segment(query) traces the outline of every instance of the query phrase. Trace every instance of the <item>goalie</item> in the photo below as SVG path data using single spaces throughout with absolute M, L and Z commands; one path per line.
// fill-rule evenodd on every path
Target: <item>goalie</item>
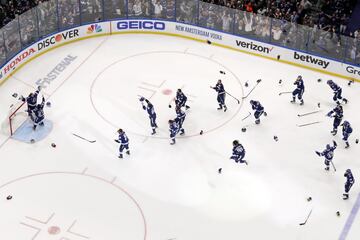
M 41 88 L 39 85 L 38 88 L 34 93 L 30 93 L 28 97 L 26 97 L 26 98 L 22 96 L 18 99 L 20 100 L 27 103 L 27 111 L 29 116 L 31 117 L 31 115 L 32 111 L 36 108 L 37 104 L 37 99 L 39 92 L 40 94 Z
M 31 110 L 30 114 L 30 118 L 33 123 L 33 130 L 35 131 L 38 125 L 43 126 L 44 126 L 44 110 L 43 110 L 45 103 L 45 99 L 46 98 L 42 97 L 42 102 L 39 104 L 35 105 L 35 107 Z

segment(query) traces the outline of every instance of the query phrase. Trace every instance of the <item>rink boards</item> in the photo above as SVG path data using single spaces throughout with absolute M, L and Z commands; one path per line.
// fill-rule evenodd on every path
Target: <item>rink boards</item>
M 241 52 L 292 65 L 327 74 L 349 80 L 360 81 L 360 68 L 356 66 L 309 54 L 303 52 L 285 48 L 249 39 L 192 25 L 175 22 L 159 20 L 150 20 L 135 19 L 131 20 L 120 20 L 94 23 L 65 30 L 65 31 L 55 33 L 42 39 L 19 52 L 14 57 L 1 67 L 0 78 L 0 84 L 7 80 L 10 76 L 27 63 L 51 50 L 73 42 L 89 38 L 115 34 L 160 34 L 185 38 Z

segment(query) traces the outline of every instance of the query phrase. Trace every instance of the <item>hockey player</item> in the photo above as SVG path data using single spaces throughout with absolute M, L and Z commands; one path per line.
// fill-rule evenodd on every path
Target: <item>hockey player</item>
M 153 105 L 149 100 L 144 98 L 145 97 L 141 97 L 140 100 L 141 103 L 144 110 L 146 110 L 149 116 L 150 121 L 150 125 L 152 129 L 152 135 L 156 134 L 156 133 L 155 129 L 157 128 L 156 119 L 156 114 Z M 146 107 L 144 103 L 144 102 L 146 102 Z
M 300 101 L 300 105 L 303 105 L 304 103 L 302 96 L 303 96 L 304 90 L 304 83 L 302 77 L 303 76 L 298 76 L 295 82 L 294 83 L 297 87 L 292 93 L 292 99 L 291 103 L 295 103 L 296 101 L 296 95 Z
M 24 98 L 22 95 L 20 98 L 20 100 L 27 103 L 27 111 L 29 116 L 31 117 L 32 112 L 35 108 L 37 104 L 37 99 L 39 92 L 40 94 L 41 88 L 39 85 L 38 88 L 34 93 L 31 93 L 27 96 L 29 97 Z
M 33 124 L 33 130 L 35 131 L 38 125 L 43 126 L 44 126 L 44 113 L 43 109 L 45 104 L 45 99 L 46 98 L 42 97 L 42 100 L 41 104 L 34 105 L 36 106 L 31 110 L 30 115 L 30 119 L 32 120 Z
M 333 146 L 329 146 L 331 145 L 329 144 L 326 145 L 326 149 L 322 152 L 315 151 L 318 156 L 324 156 L 325 158 L 325 162 L 324 162 L 326 166 L 325 169 L 326 171 L 330 171 L 329 170 L 330 161 L 332 161 L 334 154 L 334 150 L 336 149 L 337 145 L 337 144 L 334 140 L 333 142 Z
M 238 162 L 248 164 L 246 160 L 243 160 L 243 159 L 245 156 L 245 151 L 244 147 L 240 144 L 238 140 L 234 140 L 233 142 L 232 157 L 231 155 L 230 159 L 233 159 L 237 164 Z
M 341 97 L 342 91 L 341 87 L 339 87 L 336 83 L 331 80 L 328 80 L 327 83 L 334 92 L 334 95 L 333 100 L 338 104 L 340 104 L 339 100 L 342 100 L 345 104 L 349 101 L 347 99 L 342 97 L 342 95 Z
M 120 129 L 116 132 L 119 134 L 118 139 L 115 139 L 115 142 L 120 143 L 119 152 L 119 158 L 123 158 L 123 152 L 125 148 L 126 150 L 126 154 L 130 155 L 129 146 L 129 140 L 127 136 L 123 130 L 121 129 Z
M 184 111 L 182 111 L 180 107 L 177 107 L 176 109 L 176 113 L 177 117 L 173 120 L 178 124 L 179 132 L 180 130 L 180 135 L 186 134 L 185 133 L 185 132 L 183 128 L 183 125 L 186 115 Z
M 179 108 L 184 107 L 185 107 L 186 110 L 190 108 L 187 104 L 186 106 L 187 99 L 186 95 L 183 93 L 181 89 L 178 89 L 177 91 L 175 100 L 176 108 L 181 107 Z
M 341 125 L 342 125 L 343 140 L 344 140 L 346 145 L 345 148 L 349 148 L 350 146 L 348 140 L 349 137 L 352 132 L 353 131 L 351 126 L 349 122 L 345 120 Z
M 267 116 L 267 114 L 264 110 L 264 108 L 260 103 L 259 101 L 251 100 L 250 99 L 250 103 L 251 105 L 253 110 L 255 110 L 255 111 L 254 115 L 256 120 L 255 121 L 256 124 L 259 124 L 260 122 L 260 117 L 264 112 L 264 116 Z
M 224 107 L 224 112 L 226 112 L 227 108 L 225 104 L 225 93 L 226 93 L 223 85 L 221 81 L 222 80 L 218 80 L 218 81 L 215 87 L 213 87 L 209 86 L 216 91 L 218 93 L 217 98 L 217 99 L 219 106 L 218 110 L 222 110 Z
M 176 135 L 179 131 L 179 127 L 177 123 L 173 120 L 169 120 L 168 123 L 169 123 L 170 139 L 170 144 L 173 145 L 176 143 L 175 139 Z
M 343 199 L 345 200 L 349 198 L 349 192 L 355 181 L 352 173 L 350 169 L 347 169 L 344 175 L 344 177 L 346 177 L 345 189 L 345 193 L 343 195 Z
M 334 109 L 327 114 L 328 117 L 334 117 L 333 126 L 333 130 L 330 132 L 334 135 L 338 134 L 337 133 L 337 129 L 341 122 L 343 117 L 343 109 L 341 105 L 337 105 Z

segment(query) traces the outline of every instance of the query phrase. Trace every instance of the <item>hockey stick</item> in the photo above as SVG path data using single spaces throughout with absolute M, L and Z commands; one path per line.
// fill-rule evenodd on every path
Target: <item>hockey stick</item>
M 315 122 L 314 122 L 303 124 L 297 125 L 299 124 L 295 125 L 298 127 L 302 127 L 315 124 L 319 123 L 322 121 L 317 121 Z
M 251 116 L 251 112 L 248 112 L 250 113 L 241 120 L 243 121 L 249 117 Z
M 261 81 L 261 79 L 258 79 L 256 82 L 256 84 L 250 91 L 246 96 L 242 97 L 242 99 L 244 99 L 248 97 L 253 91 Z
M 305 221 L 299 224 L 300 225 L 302 226 L 306 224 L 311 214 L 313 209 L 312 208 L 308 215 Z
M 300 117 L 309 115 L 320 112 L 323 110 L 317 110 L 315 111 L 302 114 L 298 114 L 298 117 Z
M 336 168 L 333 162 L 331 161 L 333 160 L 330 161 L 332 166 L 334 170 L 334 172 L 336 172 Z
M 88 142 L 90 143 L 94 143 L 97 141 L 95 140 L 89 140 L 85 138 L 74 133 L 72 133 L 73 135 Z
M 279 95 L 280 97 L 282 94 L 286 94 L 293 93 L 291 91 L 288 91 L 284 92 L 280 92 Z
M 239 103 L 237 104 L 240 104 L 240 100 L 236 98 L 232 95 L 229 93 L 225 91 L 225 93 L 232 97 L 233 98 Z

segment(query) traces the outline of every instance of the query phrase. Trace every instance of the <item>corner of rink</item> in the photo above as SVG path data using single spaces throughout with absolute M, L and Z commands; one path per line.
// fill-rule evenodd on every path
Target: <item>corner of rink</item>
M 53 127 L 53 123 L 52 122 L 48 120 L 44 120 L 44 125 L 42 126 L 37 126 L 36 130 L 33 130 L 33 125 L 32 123 L 28 118 L 15 132 L 12 137 L 14 139 L 23 142 L 28 143 L 32 143 L 40 141 L 47 137 L 50 133 Z

